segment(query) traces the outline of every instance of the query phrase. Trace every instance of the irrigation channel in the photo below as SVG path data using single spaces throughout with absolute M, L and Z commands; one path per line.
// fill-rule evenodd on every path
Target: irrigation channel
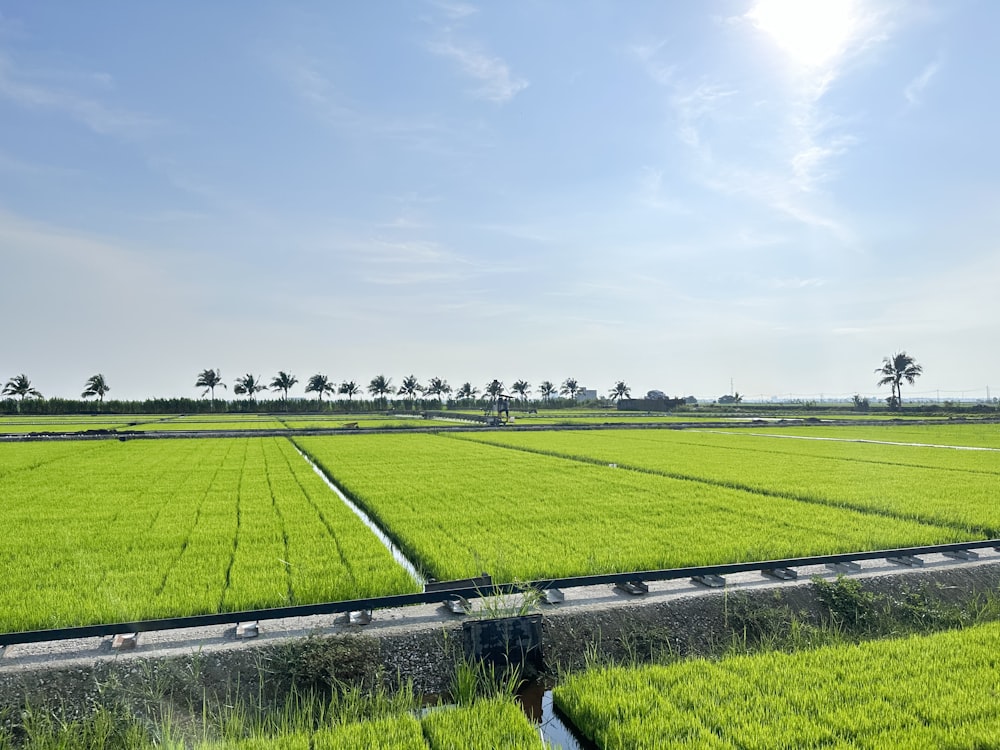
M 293 447 L 311 467 L 314 471 L 340 499 L 375 535 L 391 554 L 395 561 L 401 565 L 418 585 L 423 587 L 427 584 L 427 580 L 419 571 L 412 561 L 410 561 L 384 530 L 347 496 L 315 462 L 297 446 L 293 442 Z

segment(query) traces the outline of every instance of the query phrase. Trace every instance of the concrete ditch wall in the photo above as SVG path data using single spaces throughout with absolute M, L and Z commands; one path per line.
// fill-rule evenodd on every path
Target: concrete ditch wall
M 327 617 L 261 623 L 261 635 L 257 639 L 236 641 L 232 628 L 142 634 L 134 651 L 112 651 L 109 639 L 91 639 L 59 644 L 8 647 L 0 657 L 0 716 L 16 714 L 25 706 L 60 706 L 70 718 L 87 713 L 95 704 L 116 700 L 135 705 L 199 706 L 205 701 L 230 700 L 235 694 L 250 691 L 266 698 L 280 696 L 292 685 L 320 685 L 333 679 L 351 682 L 380 681 L 389 687 L 409 679 L 419 693 L 445 694 L 463 649 L 462 619 L 432 605 L 377 612 L 371 624 L 359 627 Z M 543 606 L 542 647 L 546 664 L 552 669 L 580 668 L 588 658 L 608 659 L 641 658 L 666 651 L 681 655 L 703 653 L 732 639 L 735 610 L 740 607 L 766 611 L 783 607 L 806 620 L 820 621 L 826 611 L 807 574 L 831 580 L 836 576 L 825 569 L 799 571 L 805 580 L 779 583 L 750 574 L 729 577 L 725 590 L 707 590 L 684 580 L 651 584 L 649 594 L 636 598 L 607 587 L 569 590 L 565 604 Z M 856 578 L 864 590 L 901 600 L 908 592 L 921 591 L 950 604 L 968 607 L 988 594 L 1000 595 L 1000 552 L 986 550 L 979 561 L 961 563 L 930 555 L 924 569 L 902 569 L 882 561 L 870 561 Z

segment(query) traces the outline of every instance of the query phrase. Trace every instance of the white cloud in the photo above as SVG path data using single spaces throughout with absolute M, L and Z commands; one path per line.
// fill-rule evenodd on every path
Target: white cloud
M 927 65 L 920 74 L 911 81 L 904 89 L 904 97 L 910 105 L 916 105 L 920 103 L 925 89 L 938 72 L 941 66 L 940 60 L 937 60 Z
M 95 132 L 104 135 L 119 135 L 131 137 L 140 137 L 162 128 L 162 123 L 148 116 L 109 106 L 98 99 L 75 90 L 33 80 L 39 75 L 19 69 L 7 58 L 0 54 L 0 96 L 5 98 L 26 109 L 50 110 L 62 113 L 83 124 Z M 72 73 L 58 73 L 57 78 L 95 83 L 100 89 L 109 89 L 112 85 L 111 78 L 105 74 L 80 74 Z
M 667 86 L 673 83 L 676 73 L 676 66 L 664 62 L 657 57 L 666 44 L 665 40 L 655 44 L 636 44 L 629 48 L 630 53 L 640 61 L 649 77 L 660 85 Z
M 664 170 L 649 166 L 643 166 L 639 177 L 638 198 L 640 203 L 654 210 L 677 214 L 687 214 L 691 211 L 679 200 L 669 195 L 663 186 Z
M 453 155 L 467 135 L 443 122 L 437 115 L 398 115 L 372 114 L 348 99 L 324 72 L 322 64 L 316 60 L 306 59 L 296 54 L 273 54 L 270 59 L 270 64 L 294 94 L 306 102 L 318 118 L 338 130 L 360 138 L 378 137 L 395 141 L 415 150 L 442 155 Z
M 726 101 L 738 93 L 735 89 L 715 84 L 702 83 L 689 90 L 682 90 L 679 86 L 672 102 L 677 114 L 677 135 L 682 142 L 694 148 L 702 147 L 703 143 L 699 128 L 700 121 L 713 115 Z
M 431 4 L 451 19 L 460 20 L 472 15 L 478 13 L 478 8 L 468 3 L 459 2 L 451 0 L 432 0 Z
M 490 56 L 469 43 L 458 43 L 453 38 L 440 42 L 436 42 L 429 45 L 430 52 L 455 61 L 463 74 L 477 81 L 479 85 L 471 92 L 475 97 L 501 104 L 508 102 L 529 85 L 528 80 L 514 76 L 506 62 L 498 57 Z

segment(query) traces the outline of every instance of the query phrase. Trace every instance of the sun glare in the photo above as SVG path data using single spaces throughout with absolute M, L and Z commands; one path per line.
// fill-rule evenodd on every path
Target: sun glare
M 746 16 L 758 30 L 766 33 L 795 63 L 810 67 L 821 67 L 835 60 L 845 49 L 857 25 L 857 15 L 854 2 L 850 0 L 758 0 Z

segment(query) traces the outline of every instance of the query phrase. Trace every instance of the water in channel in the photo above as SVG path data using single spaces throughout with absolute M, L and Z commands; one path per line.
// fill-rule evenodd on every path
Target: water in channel
M 302 451 L 297 446 L 293 447 L 351 511 L 372 531 L 393 557 L 407 572 L 421 588 L 426 584 L 427 580 L 395 544 L 391 539 L 365 512 L 346 496 L 327 474 Z

